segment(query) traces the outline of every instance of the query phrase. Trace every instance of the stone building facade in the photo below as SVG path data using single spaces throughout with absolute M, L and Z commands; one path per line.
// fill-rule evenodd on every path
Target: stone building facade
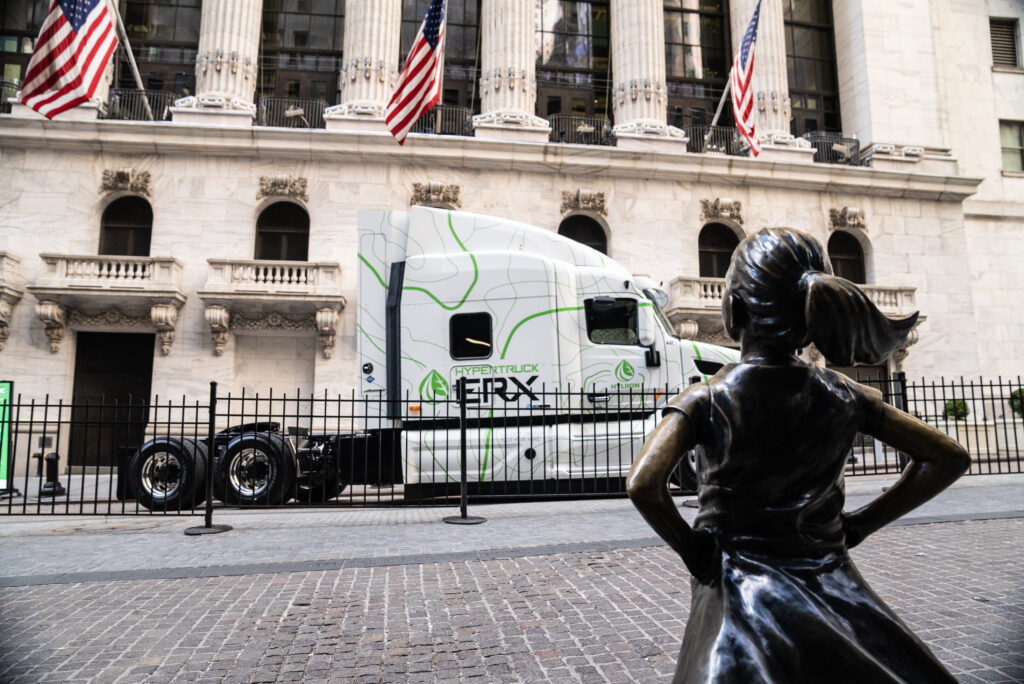
M 359 387 L 356 353 L 356 215 L 359 210 L 429 204 L 522 220 L 554 231 L 588 225 L 609 255 L 631 270 L 663 282 L 670 295 L 669 315 L 682 336 L 725 343 L 719 315 L 721 278 L 700 274 L 715 252 L 702 247 L 702 231 L 712 224 L 732 241 L 764 226 L 791 226 L 859 253 L 863 281 L 882 310 L 895 314 L 920 309 L 924 318 L 908 347 L 879 372 L 901 368 L 913 377 L 1019 375 L 1024 333 L 1021 275 L 1024 256 L 1024 178 L 1009 133 L 1024 125 L 1024 78 L 1019 49 L 1024 5 L 1018 0 L 976 2 L 855 0 L 831 3 L 835 80 L 843 135 L 822 143 L 794 124 L 794 112 L 809 110 L 807 93 L 794 105 L 791 29 L 782 0 L 763 0 L 754 79 L 763 152 L 757 159 L 720 153 L 698 127 L 671 125 L 673 84 L 667 81 L 665 15 L 681 2 L 611 0 L 605 4 L 610 40 L 608 99 L 614 144 L 553 143 L 553 120 L 538 101 L 538 23 L 547 0 L 482 0 L 479 4 L 478 106 L 468 135 L 413 134 L 401 148 L 385 131 L 381 117 L 399 66 L 403 14 L 400 0 L 347 0 L 337 103 L 325 109 L 323 128 L 258 125 L 261 0 L 210 0 L 203 3 L 193 93 L 172 103 L 166 122 L 105 119 L 106 96 L 48 122 L 15 103 L 0 120 L 0 372 L 24 396 L 70 397 L 78 384 L 133 362 L 151 396 L 203 398 L 212 379 L 227 391 L 347 393 Z M 1018 63 L 994 66 L 992 43 L 994 26 L 1013 26 Z M 748 21 L 756 0 L 716 4 L 728 20 L 732 51 Z M 136 224 L 149 220 L 148 245 L 124 247 Z M 119 342 L 153 346 L 149 360 L 131 361 Z M 850 140 L 869 164 L 849 163 Z M 585 130 L 593 120 L 581 114 L 574 130 Z

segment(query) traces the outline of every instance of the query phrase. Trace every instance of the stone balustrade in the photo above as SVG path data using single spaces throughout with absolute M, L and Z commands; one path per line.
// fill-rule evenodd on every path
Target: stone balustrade
M 36 288 L 53 288 L 115 290 L 181 290 L 183 267 L 181 262 L 171 257 L 145 257 L 42 254 L 43 272 L 35 283 Z
M 904 287 L 890 287 L 871 285 L 862 285 L 861 289 L 868 295 L 874 304 L 884 313 L 891 315 L 898 315 L 909 314 L 916 310 L 915 299 L 916 288 Z
M 218 292 L 224 295 L 238 294 L 243 296 L 257 294 L 276 296 L 340 296 L 340 266 L 335 262 L 303 262 L 285 261 L 208 259 L 209 269 L 204 292 Z

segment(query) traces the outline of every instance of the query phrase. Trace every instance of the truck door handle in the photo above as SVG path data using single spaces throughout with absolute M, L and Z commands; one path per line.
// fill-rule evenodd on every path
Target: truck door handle
M 605 403 L 609 401 L 609 397 L 608 393 L 603 393 L 599 394 L 595 393 L 588 393 L 587 398 L 592 403 Z

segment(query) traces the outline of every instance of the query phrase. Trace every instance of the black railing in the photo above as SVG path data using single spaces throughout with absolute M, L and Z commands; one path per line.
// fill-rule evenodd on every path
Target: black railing
M 611 122 L 606 117 L 565 114 L 555 114 L 548 117 L 551 128 L 550 141 L 557 143 L 612 146 L 616 144 Z
M 206 500 L 206 482 L 212 477 L 211 505 L 255 507 L 294 505 L 366 506 L 416 504 L 451 504 L 460 494 L 462 447 L 467 452 L 468 495 L 475 501 L 624 495 L 626 474 L 654 426 L 670 392 L 639 389 L 631 392 L 548 391 L 527 385 L 512 390 L 488 378 L 450 384 L 439 375 L 420 390 L 425 396 L 391 401 L 354 395 L 213 395 L 214 401 L 78 402 L 15 400 L 8 407 L 9 424 L 0 428 L 0 453 L 5 454 L 7 493 L 0 493 L 0 514 L 193 514 Z M 972 456 L 971 474 L 1024 473 L 1024 384 L 1021 380 L 908 382 L 901 373 L 888 380 L 864 383 L 880 388 L 887 402 L 914 415 L 962 444 Z M 849 452 L 847 475 L 899 474 L 906 463 L 904 455 L 868 436 L 860 435 Z M 669 481 L 675 492 L 691 492 L 697 486 L 693 459 L 687 457 Z
M 465 136 L 472 137 L 474 133 L 472 122 L 472 111 L 466 107 L 450 105 L 436 105 L 416 122 L 410 130 L 410 133 L 417 133 L 438 135 Z
M 262 97 L 259 101 L 257 125 L 273 127 L 298 128 L 324 128 L 324 110 L 328 105 L 323 99 L 306 99 L 275 97 Z
M 108 96 L 107 111 L 103 118 L 117 120 L 148 121 L 150 117 L 145 106 L 147 101 L 154 121 L 166 121 L 171 119 L 170 108 L 179 96 L 172 92 L 131 89 L 111 88 Z
M 11 113 L 11 104 L 8 100 L 15 97 L 20 87 L 18 83 L 7 82 L 0 82 L 0 114 L 5 113 Z
M 682 127 L 689 140 L 687 144 L 687 150 L 693 153 L 716 154 L 734 156 L 744 156 L 748 154 L 749 147 L 736 128 L 732 126 L 714 126 L 698 124 L 689 124 Z
M 855 138 L 845 137 L 840 133 L 832 133 L 820 131 L 811 131 L 804 136 L 815 150 L 814 161 L 819 163 L 838 164 L 857 166 L 863 165 L 859 141 Z

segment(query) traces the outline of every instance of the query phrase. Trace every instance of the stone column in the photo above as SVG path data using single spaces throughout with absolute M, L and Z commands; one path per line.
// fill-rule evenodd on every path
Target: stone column
M 756 133 L 763 143 L 760 158 L 776 160 L 811 162 L 813 158 L 813 150 L 804 139 L 795 139 L 790 133 L 791 104 L 789 95 L 784 22 L 782 0 L 761 0 L 759 23 L 755 46 L 755 58 L 753 80 L 756 120 Z M 735 56 L 757 4 L 757 0 L 733 0 L 730 4 L 732 43 L 732 51 Z
M 483 0 L 481 11 L 481 66 L 480 89 L 482 115 L 474 117 L 475 136 L 483 138 L 496 138 L 544 142 L 548 140 L 551 128 L 547 121 L 535 115 L 536 93 L 536 62 L 534 4 L 519 0 Z
M 327 130 L 365 130 L 386 131 L 384 124 L 385 109 L 397 78 L 400 56 L 401 0 L 347 0 L 343 49 L 343 64 L 340 76 L 341 104 L 327 108 L 324 113 Z
M 662 0 L 613 0 L 610 7 L 612 72 L 614 76 L 613 101 L 616 122 L 614 129 L 619 147 L 650 149 L 653 145 L 666 151 L 685 152 L 685 140 L 682 130 L 667 125 L 667 104 L 664 32 L 664 4 Z
M 251 125 L 256 113 L 254 101 L 262 10 L 262 0 L 206 0 L 202 5 L 201 24 L 196 67 L 196 95 L 178 100 L 171 109 L 174 122 L 243 126 Z

